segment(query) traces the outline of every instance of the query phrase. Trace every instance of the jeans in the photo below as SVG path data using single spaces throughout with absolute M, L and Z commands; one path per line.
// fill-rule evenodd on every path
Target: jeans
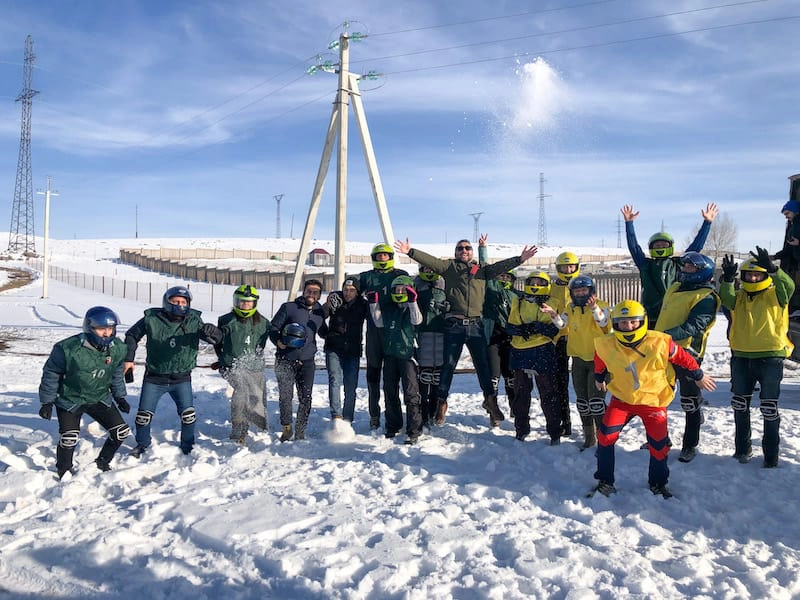
M 491 376 L 487 351 L 487 341 L 483 319 L 477 318 L 466 325 L 459 319 L 448 319 L 444 333 L 444 363 L 441 370 L 439 386 L 439 396 L 441 400 L 446 400 L 452 381 L 453 375 L 464 345 L 468 348 L 484 396 L 494 395 L 494 388 Z
M 172 384 L 157 384 L 145 381 L 142 386 L 136 423 L 136 440 L 138 445 L 146 448 L 151 445 L 151 432 L 150 421 L 155 413 L 160 398 L 165 394 L 169 394 L 176 406 L 178 415 L 181 420 L 180 446 L 183 451 L 191 451 L 195 441 L 195 422 L 191 381 Z M 140 418 L 141 413 L 147 413 L 147 418 Z
M 328 383 L 331 417 L 342 417 L 349 422 L 353 422 L 360 362 L 359 356 L 343 356 L 336 352 L 330 351 L 326 353 L 326 366 L 328 373 Z M 344 385 L 344 408 L 342 408 L 341 395 L 341 389 Z

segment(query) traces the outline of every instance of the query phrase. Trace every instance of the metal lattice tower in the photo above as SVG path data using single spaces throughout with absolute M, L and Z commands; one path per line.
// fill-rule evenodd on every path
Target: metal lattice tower
M 31 129 L 32 99 L 39 92 L 31 88 L 33 67 L 35 60 L 32 37 L 28 35 L 25 42 L 24 66 L 23 75 L 23 89 L 15 100 L 22 103 L 20 144 L 10 230 L 8 251 L 12 253 L 23 252 L 35 253 L 34 224 L 34 199 L 32 182 L 31 159 Z
M 538 239 L 536 244 L 542 246 L 547 246 L 547 231 L 545 213 L 545 198 L 550 197 L 550 195 L 544 195 L 544 184 L 545 180 L 543 175 L 540 171 L 539 184 L 540 182 L 539 205 Z
M 482 212 L 477 213 L 469 213 L 473 217 L 474 223 L 473 240 L 476 244 L 479 240 L 479 221 L 482 214 L 485 214 Z

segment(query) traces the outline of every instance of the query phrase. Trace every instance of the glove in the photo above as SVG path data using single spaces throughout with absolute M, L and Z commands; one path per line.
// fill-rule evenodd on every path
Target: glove
M 733 282 L 735 278 L 737 271 L 738 266 L 737 265 L 733 258 L 733 255 L 729 255 L 725 254 L 723 258 L 722 265 L 723 277 L 723 281 L 728 282 Z
M 124 382 L 127 383 L 133 383 L 134 379 L 134 376 L 133 369 L 130 369 L 124 372 Z
M 212 344 L 219 344 L 222 340 L 222 335 L 221 331 L 214 325 L 210 323 L 204 323 L 202 327 L 202 332 L 207 339 L 211 341 Z
M 374 304 L 378 303 L 379 295 L 380 294 L 376 291 L 368 291 L 370 292 L 366 292 L 365 296 L 367 300 L 370 304 Z
M 408 296 L 408 302 L 416 302 L 417 300 L 418 294 L 414 287 L 410 286 L 405 286 L 406 291 Z
M 338 293 L 334 292 L 328 295 L 327 302 L 330 308 L 332 314 L 334 312 L 343 304 L 343 297 Z
M 52 411 L 53 405 L 51 402 L 42 404 L 38 413 L 40 417 L 46 420 L 50 420 L 52 416 Z
M 221 362 L 219 361 L 214 361 L 210 366 L 211 369 L 214 370 L 219 370 L 221 365 Z
M 523 323 L 518 326 L 522 337 L 526 340 L 534 333 L 533 330 L 532 323 Z
M 772 261 L 770 257 L 769 253 L 766 249 L 756 246 L 757 255 L 751 251 L 750 253 L 756 260 L 756 264 L 761 267 L 765 269 L 769 273 L 774 273 L 777 271 L 777 267 Z
M 120 411 L 126 414 L 128 414 L 131 408 L 125 397 L 120 398 L 115 398 L 115 401 Z

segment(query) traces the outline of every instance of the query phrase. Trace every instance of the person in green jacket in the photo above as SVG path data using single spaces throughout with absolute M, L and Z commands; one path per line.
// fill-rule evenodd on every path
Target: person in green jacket
M 151 445 L 151 422 L 160 399 L 165 394 L 169 394 L 175 404 L 181 423 L 180 448 L 186 456 L 192 451 L 195 440 L 196 411 L 193 405 L 193 394 L 191 382 L 191 371 L 195 367 L 200 339 L 214 346 L 222 341 L 222 332 L 212 323 L 203 323 L 200 311 L 191 308 L 192 296 L 187 287 L 175 286 L 166 290 L 160 308 L 152 308 L 144 310 L 144 317 L 127 330 L 125 338 L 127 348 L 124 369 L 132 375 L 136 349 L 141 338 L 147 336 L 145 370 L 136 419 L 136 447 L 129 453 L 138 459 Z
M 760 411 L 763 417 L 762 448 L 765 468 L 773 468 L 778 466 L 780 436 L 779 432 L 780 420 L 778 405 L 785 358 L 791 355 L 794 346 L 788 337 L 789 318 L 788 309 L 795 285 L 791 277 L 773 263 L 766 248 L 756 247 L 756 254 L 743 262 L 740 268 L 741 287 L 737 292 L 733 284 L 738 269 L 732 255 L 725 255 L 722 265 L 723 279 L 719 292 L 723 305 L 731 311 L 729 342 L 731 349 L 731 388 L 735 427 L 735 458 L 741 463 L 747 463 L 752 456 L 750 410 L 752 395 L 758 383 L 760 390 Z
M 112 309 L 100 306 L 88 309 L 83 321 L 82 333 L 67 338 L 55 344 L 44 366 L 39 391 L 40 406 L 39 415 L 49 421 L 55 404 L 59 426 L 59 439 L 56 451 L 56 467 L 59 480 L 67 473 L 74 473 L 73 456 L 79 437 L 81 417 L 86 413 L 110 433 L 94 463 L 102 471 L 109 471 L 111 461 L 125 438 L 129 436 L 130 429 L 118 411 L 130 412 L 123 375 L 123 362 L 126 351 L 124 343 L 115 336 L 119 319 Z
M 525 246 L 520 256 L 505 259 L 491 265 L 481 264 L 473 259 L 473 249 L 469 240 L 459 240 L 456 245 L 454 259 L 439 259 L 411 246 L 407 239 L 395 241 L 395 249 L 442 276 L 445 283 L 445 294 L 450 307 L 446 316 L 445 335 L 445 358 L 440 377 L 438 406 L 435 421 L 440 426 L 444 424 L 448 407 L 447 399 L 454 372 L 464 345 L 468 347 L 484 397 L 483 407 L 489 415 L 491 427 L 497 427 L 506 418 L 497 404 L 497 397 L 492 382 L 487 353 L 487 338 L 482 314 L 487 281 L 522 264 L 535 255 L 538 249 L 534 246 Z
M 266 387 L 265 366 L 263 353 L 268 337 L 271 322 L 257 310 L 259 295 L 258 290 L 250 285 L 245 284 L 238 287 L 233 293 L 233 306 L 231 311 L 219 317 L 217 326 L 222 331 L 222 341 L 214 347 L 219 360 L 214 364 L 232 388 L 231 403 L 231 418 L 232 428 L 230 437 L 236 444 L 245 444 L 250 423 L 261 430 L 266 430 L 268 426 L 266 402 Z

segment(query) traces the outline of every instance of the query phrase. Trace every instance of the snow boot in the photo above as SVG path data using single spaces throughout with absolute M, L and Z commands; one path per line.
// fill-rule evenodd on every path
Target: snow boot
M 440 399 L 437 406 L 435 417 L 435 424 L 438 426 L 443 426 L 445 422 L 448 408 L 448 404 L 446 400 Z
M 499 425 L 505 418 L 497 403 L 497 395 L 486 395 L 482 406 L 489 414 L 491 427 L 498 427 Z
M 291 424 L 287 424 L 282 426 L 282 433 L 279 439 L 280 442 L 285 442 L 290 440 L 292 436 L 293 430 Z

